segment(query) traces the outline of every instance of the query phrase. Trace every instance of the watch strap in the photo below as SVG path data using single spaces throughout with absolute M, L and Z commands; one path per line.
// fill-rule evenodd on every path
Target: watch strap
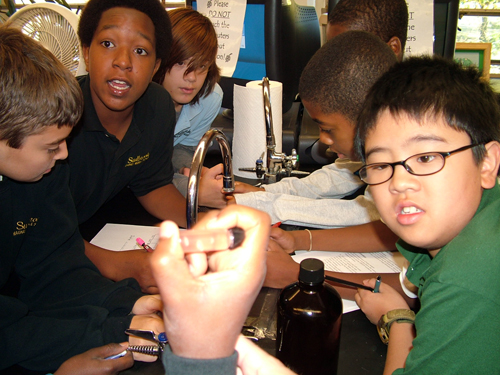
M 377 325 L 377 329 L 382 341 L 386 344 L 388 344 L 389 338 L 389 334 L 392 323 L 397 322 L 401 322 L 414 324 L 415 318 L 415 314 L 412 310 L 406 309 L 396 309 L 390 311 L 381 317 Z

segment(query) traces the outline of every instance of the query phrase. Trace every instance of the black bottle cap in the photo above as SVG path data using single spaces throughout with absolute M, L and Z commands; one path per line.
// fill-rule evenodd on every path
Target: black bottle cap
M 321 260 L 313 258 L 308 258 L 303 260 L 300 264 L 299 281 L 309 284 L 318 284 L 324 282 L 324 264 Z

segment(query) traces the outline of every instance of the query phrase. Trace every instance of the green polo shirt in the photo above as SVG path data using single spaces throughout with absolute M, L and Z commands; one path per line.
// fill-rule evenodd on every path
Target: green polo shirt
M 408 279 L 420 288 L 418 294 L 421 303 L 421 307 L 415 319 L 416 336 L 404 369 L 395 370 L 394 374 L 499 374 L 500 342 L 499 338 L 500 326 L 500 189 L 498 183 L 493 189 L 485 190 L 479 207 L 475 215 L 468 225 L 432 259 L 426 251 L 414 248 L 403 242 L 398 242 L 398 249 L 410 262 L 407 274 Z
M 89 76 L 78 77 L 84 96 L 85 107 L 81 122 L 73 132 L 68 142 L 69 155 L 68 160 L 71 170 L 70 186 L 77 210 L 79 223 L 86 221 L 106 202 L 128 185 L 136 196 L 143 196 L 156 189 L 171 183 L 174 172 L 172 164 L 173 140 L 175 125 L 175 112 L 173 103 L 167 91 L 157 83 L 151 83 L 141 98 L 135 103 L 132 122 L 121 142 L 103 127 L 98 117 L 91 97 Z

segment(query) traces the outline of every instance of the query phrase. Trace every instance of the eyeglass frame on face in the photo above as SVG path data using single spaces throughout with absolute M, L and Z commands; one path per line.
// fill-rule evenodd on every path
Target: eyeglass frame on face
M 446 163 L 446 158 L 456 153 L 470 149 L 479 146 L 486 144 L 484 143 L 476 143 L 470 145 L 464 146 L 454 150 L 447 152 L 428 152 L 416 154 L 409 157 L 404 160 L 396 162 L 390 163 L 374 163 L 365 165 L 361 167 L 361 168 L 354 172 L 354 175 L 358 176 L 362 181 L 368 185 L 378 185 L 384 183 L 388 181 L 393 177 L 396 166 L 400 165 L 404 167 L 407 172 L 413 175 L 418 176 L 427 176 L 435 174 L 443 170 Z M 427 155 L 437 155 L 441 156 L 442 160 L 442 166 L 437 170 L 430 173 L 415 173 L 407 163 L 408 160 L 420 157 Z M 372 183 L 365 181 L 365 177 L 362 177 L 361 173 L 368 168 L 375 166 L 383 166 L 391 168 L 391 173 L 389 177 L 385 180 L 380 182 Z

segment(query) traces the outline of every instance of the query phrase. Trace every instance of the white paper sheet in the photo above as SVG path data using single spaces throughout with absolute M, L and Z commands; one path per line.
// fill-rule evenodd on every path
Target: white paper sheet
M 317 258 L 324 262 L 326 270 L 337 272 L 354 273 L 399 273 L 403 264 L 404 259 L 399 252 L 359 253 L 348 253 L 321 251 L 298 251 L 292 258 L 298 263 L 304 259 L 309 258 Z M 140 237 L 152 248 L 156 248 L 160 235 L 160 228 L 153 226 L 143 226 L 119 224 L 107 223 L 90 242 L 95 245 L 107 249 L 117 251 L 136 250 L 142 248 L 136 243 L 136 238 Z M 343 299 L 343 314 L 360 309 L 355 302 L 355 301 Z
M 146 241 L 144 242 L 154 249 L 159 241 L 160 233 L 160 228 L 153 226 L 143 226 L 107 223 L 90 242 L 92 244 L 110 250 L 118 251 L 131 250 L 142 249 L 135 240 L 139 237 Z
M 298 264 L 304 259 L 311 258 L 321 259 L 325 265 L 325 270 L 336 272 L 353 273 L 399 273 L 404 263 L 404 257 L 398 252 L 393 252 L 389 251 L 385 252 L 365 253 L 351 253 L 323 251 L 296 251 L 296 255 L 292 256 Z

